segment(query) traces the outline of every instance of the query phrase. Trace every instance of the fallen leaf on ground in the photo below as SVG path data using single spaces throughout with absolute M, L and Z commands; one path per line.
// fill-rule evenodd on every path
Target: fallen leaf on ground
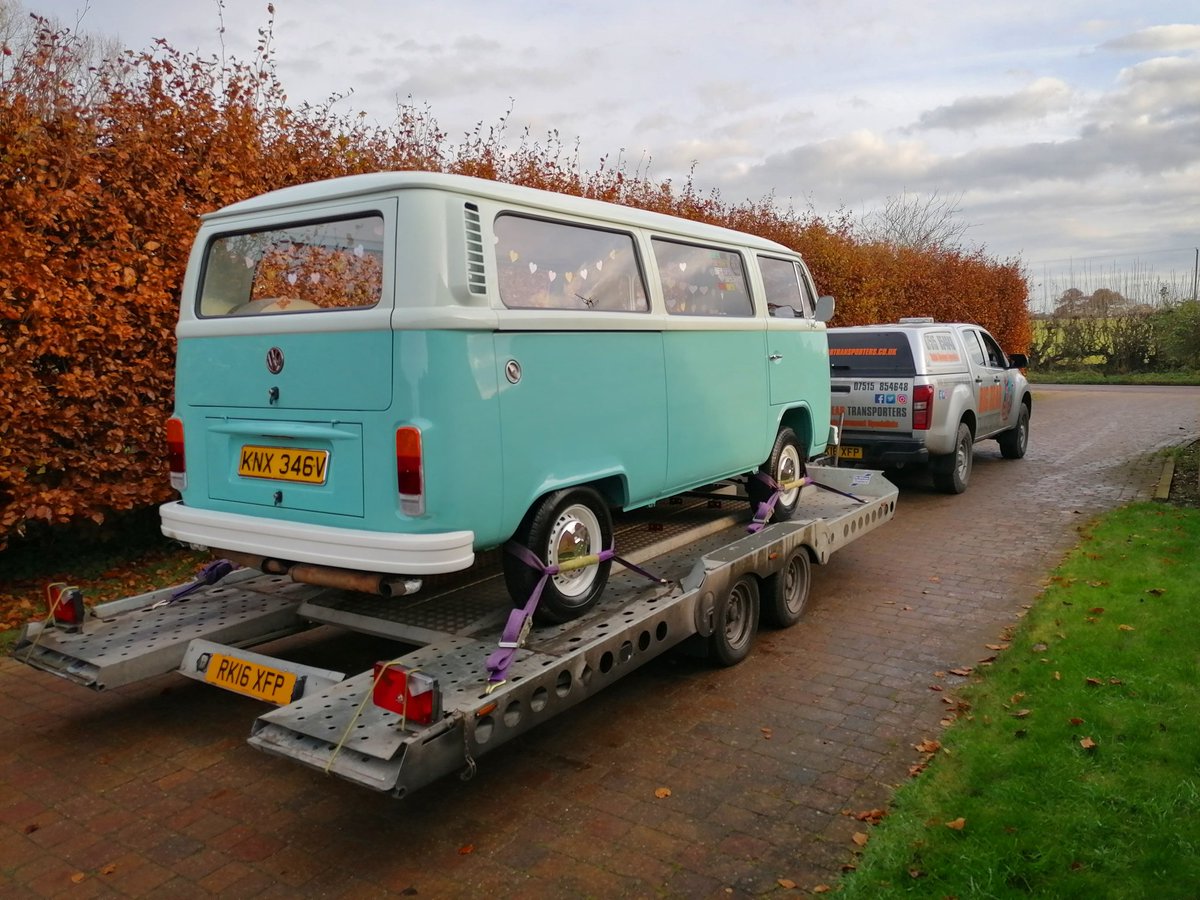
M 765 739 L 771 739 L 773 735 L 773 730 L 769 727 L 761 727 L 760 731 Z
M 1153 589 L 1148 589 L 1147 593 L 1157 597 L 1162 595 L 1166 592 L 1164 588 L 1151 588 Z
M 105 875 L 113 874 L 117 869 L 117 865 L 114 863 L 110 863 L 103 866 L 99 869 L 99 873 Z
M 955 668 L 949 670 L 951 674 L 963 677 L 970 675 L 973 671 L 971 667 L 964 666 Z
M 1048 645 L 1040 642 L 1032 646 L 1032 651 L 1038 653 L 1043 652 L 1048 649 Z
M 873 825 L 877 825 L 886 815 L 886 811 L 877 807 L 867 811 L 856 813 L 855 818 L 860 821 L 868 822 Z
M 945 823 L 946 827 L 959 832 L 965 828 L 966 820 L 962 816 L 951 821 Z
M 1131 632 L 1135 630 L 1134 626 L 1126 624 L 1122 624 L 1118 626 L 1119 631 L 1124 631 Z
M 672 792 L 668 787 L 659 787 L 654 792 L 656 798 L 662 799 L 670 797 Z
M 1081 747 L 1086 750 L 1092 750 L 1097 746 L 1096 742 L 1089 736 L 1082 739 L 1079 741 Z
M 821 894 L 829 892 L 831 889 L 829 885 L 825 884 L 818 884 L 812 889 L 812 893 L 817 894 Z
M 70 876 L 70 881 L 75 884 L 82 883 L 86 878 L 86 874 L 83 872 L 76 872 Z
M 458 847 L 458 853 L 461 855 L 468 855 L 474 852 L 475 848 L 473 844 L 466 844 Z
M 853 842 L 860 847 L 865 846 L 869 840 L 869 835 L 861 832 L 855 832 L 852 837 Z
M 932 739 L 926 739 L 918 744 L 912 746 L 919 752 L 926 753 L 936 753 L 941 747 L 940 742 Z
M 1082 718 L 1077 717 L 1073 717 L 1069 720 L 1069 724 L 1073 726 L 1078 726 L 1084 724 L 1085 720 Z
M 1090 686 L 1099 686 L 1103 684 L 1103 681 L 1100 679 L 1092 677 L 1088 677 L 1085 679 L 1085 683 Z
M 933 684 L 934 685 L 929 685 L 929 689 L 933 691 L 937 691 L 939 692 L 943 690 L 943 687 L 939 685 Z
M 783 878 L 777 880 L 778 885 L 785 890 L 791 890 L 796 888 L 797 886 L 795 882 L 789 879 L 781 879 Z
M 1011 716 L 1015 718 L 1024 718 L 1028 717 L 1031 713 L 1031 709 L 1023 708 L 1010 713 Z
M 996 644 L 990 643 L 985 645 L 986 649 L 996 651 L 1000 651 L 1007 650 L 1010 646 L 1006 643 Z
M 1099 615 L 1104 613 L 1105 609 L 1102 607 L 1095 607 L 1089 610 L 1090 614 L 1095 615 Z

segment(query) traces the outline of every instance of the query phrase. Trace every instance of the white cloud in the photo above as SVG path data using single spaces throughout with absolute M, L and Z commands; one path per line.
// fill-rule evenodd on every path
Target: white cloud
M 935 129 L 960 130 L 973 130 L 990 126 L 1005 126 L 1013 123 L 1039 119 L 1068 108 L 1074 95 L 1071 88 L 1060 79 L 1047 77 L 1038 79 L 1023 89 L 1007 95 L 975 96 L 962 97 L 945 106 L 921 113 L 912 130 L 918 131 Z
M 1100 49 L 1125 52 L 1145 52 L 1166 53 L 1179 51 L 1200 49 L 1200 25 L 1192 24 L 1174 24 L 1149 27 L 1103 43 Z

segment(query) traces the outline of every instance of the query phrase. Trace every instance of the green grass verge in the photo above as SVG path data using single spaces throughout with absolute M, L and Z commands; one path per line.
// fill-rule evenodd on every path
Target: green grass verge
M 1131 373 L 1124 375 L 1108 375 L 1093 369 L 1074 370 L 1030 371 L 1026 375 L 1031 383 L 1059 384 L 1164 385 L 1200 385 L 1200 372 L 1187 371 Z
M 1064 562 L 997 660 L 962 692 L 965 712 L 947 729 L 927 771 L 898 790 L 891 812 L 873 832 L 858 866 L 838 887 L 841 897 L 1195 897 L 1200 888 L 1200 634 L 1190 617 L 1200 603 L 1200 510 L 1141 504 L 1115 511 L 1093 526 L 1080 547 Z

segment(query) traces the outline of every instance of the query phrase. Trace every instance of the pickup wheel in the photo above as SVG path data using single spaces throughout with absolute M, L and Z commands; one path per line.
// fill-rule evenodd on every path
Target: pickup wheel
M 713 632 L 709 639 L 709 657 L 716 664 L 727 667 L 739 663 L 747 657 L 751 651 L 757 630 L 760 610 L 758 581 L 753 575 L 746 575 L 736 581 L 724 597 L 718 600 L 714 609 Z
M 798 545 L 791 553 L 781 570 L 776 574 L 764 579 L 761 615 L 763 621 L 775 627 L 786 628 L 797 623 L 805 610 L 809 594 L 811 575 L 811 564 L 807 548 Z
M 997 437 L 1002 456 L 1006 459 L 1022 459 L 1026 453 L 1029 436 L 1029 407 L 1023 402 L 1020 407 L 1017 424 L 1013 428 L 1003 432 Z
M 932 480 L 936 488 L 944 493 L 960 494 L 965 491 L 969 481 L 973 462 L 973 435 L 968 425 L 964 422 L 959 424 L 954 452 L 931 460 Z
M 560 565 L 585 556 L 597 554 L 612 545 L 613 535 L 611 516 L 607 504 L 598 492 L 585 486 L 549 493 L 531 507 L 512 539 L 527 548 L 546 565 Z M 536 613 L 538 621 L 554 623 L 566 622 L 585 613 L 598 602 L 609 576 L 611 560 L 554 575 L 547 580 Z M 505 582 L 515 607 L 524 606 L 541 577 L 541 573 L 511 554 L 505 553 L 502 558 Z
M 792 429 L 784 427 L 779 430 L 770 455 L 758 470 L 762 473 L 768 475 L 778 483 L 797 481 L 805 476 L 805 453 Z M 786 521 L 792 517 L 797 508 L 801 489 L 796 487 L 781 493 L 774 507 L 771 521 Z M 751 476 L 747 483 L 747 493 L 750 501 L 752 515 L 757 513 L 758 505 L 768 500 L 774 492 L 756 477 Z

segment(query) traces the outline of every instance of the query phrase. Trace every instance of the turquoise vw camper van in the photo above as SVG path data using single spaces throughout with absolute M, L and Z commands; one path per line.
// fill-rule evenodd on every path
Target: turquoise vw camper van
M 612 547 L 611 508 L 637 508 L 700 486 L 764 471 L 786 486 L 801 477 L 807 459 L 824 452 L 831 413 L 825 323 L 832 313 L 832 298 L 816 298 L 810 273 L 795 251 L 755 236 L 607 203 L 460 176 L 403 172 L 356 175 L 272 192 L 204 216 L 187 269 L 178 328 L 176 406 L 167 428 L 171 478 L 182 499 L 161 507 L 163 533 L 269 572 L 290 572 L 295 579 L 399 594 L 418 589 L 423 576 L 468 568 L 478 552 L 514 541 L 559 570 L 546 585 L 539 614 L 552 622 L 570 619 L 594 605 L 607 581 L 609 562 L 572 569 L 569 562 Z M 507 586 L 522 605 L 543 573 L 504 553 Z M 775 518 L 791 516 L 800 494 L 794 486 L 779 496 Z M 746 484 L 753 501 L 771 490 L 753 478 Z

